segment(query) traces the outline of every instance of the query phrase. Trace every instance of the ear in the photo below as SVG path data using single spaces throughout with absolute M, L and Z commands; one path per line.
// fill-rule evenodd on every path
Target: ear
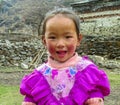
M 79 34 L 78 38 L 78 42 L 77 47 L 81 45 L 80 44 L 82 39 L 82 34 Z
M 42 42 L 45 46 L 46 44 L 46 42 L 45 37 L 46 36 L 42 35 Z

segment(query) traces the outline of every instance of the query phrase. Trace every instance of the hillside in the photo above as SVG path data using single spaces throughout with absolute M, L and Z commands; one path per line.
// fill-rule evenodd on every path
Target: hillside
M 7 33 L 5 34 L 16 33 L 20 33 L 24 35 L 24 34 L 31 35 L 36 35 L 40 34 L 38 28 L 40 28 L 41 22 L 43 18 L 45 13 L 49 10 L 57 6 L 62 7 L 67 4 L 68 4 L 74 0 L 67 0 L 63 2 L 62 0 L 30 0 L 3 0 L 0 2 L 0 35 L 2 35 L 1 33 Z

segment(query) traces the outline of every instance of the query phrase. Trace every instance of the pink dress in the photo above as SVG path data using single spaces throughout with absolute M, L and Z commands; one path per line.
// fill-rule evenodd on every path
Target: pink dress
M 104 71 L 103 70 L 99 70 L 97 66 L 92 62 L 86 58 L 84 57 L 79 57 L 77 53 L 75 56 L 74 56 L 64 63 L 60 63 L 54 60 L 49 57 L 48 60 L 48 62 L 41 65 L 37 68 L 30 74 L 24 77 L 22 81 L 20 86 L 20 90 L 21 94 L 25 95 L 24 101 L 28 102 L 32 102 L 37 104 L 38 105 L 84 105 L 85 101 L 90 98 L 97 97 L 105 98 L 103 97 L 109 95 L 110 91 L 110 87 L 108 79 Z

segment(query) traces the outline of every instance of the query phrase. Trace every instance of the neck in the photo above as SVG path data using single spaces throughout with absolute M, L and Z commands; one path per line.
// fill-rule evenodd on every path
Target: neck
M 48 58 L 48 63 L 47 64 L 53 68 L 62 69 L 60 68 L 65 68 L 66 67 L 75 65 L 78 61 L 78 58 L 80 58 L 76 52 L 71 58 L 64 62 L 59 62 L 55 60 L 50 56 Z
M 76 53 L 74 53 L 72 57 L 71 55 L 71 58 L 68 59 L 62 62 L 63 61 L 58 61 L 54 59 L 50 54 L 49 58 L 51 59 L 56 61 L 54 62 L 63 63 L 64 63 L 70 59 L 74 56 L 75 56 Z

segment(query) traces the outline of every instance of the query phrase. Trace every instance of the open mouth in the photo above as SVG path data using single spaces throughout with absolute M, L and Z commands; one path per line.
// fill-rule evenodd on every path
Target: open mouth
M 68 52 L 66 51 L 57 51 L 56 53 L 60 56 L 62 57 L 66 55 L 65 54 Z

